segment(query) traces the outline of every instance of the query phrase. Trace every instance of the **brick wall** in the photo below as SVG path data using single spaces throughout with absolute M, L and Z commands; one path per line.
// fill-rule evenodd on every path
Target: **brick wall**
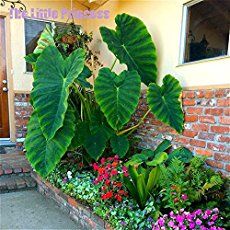
M 181 146 L 185 146 L 197 154 L 204 155 L 208 157 L 207 163 L 212 167 L 217 169 L 226 175 L 230 175 L 230 149 L 229 145 L 230 141 L 230 115 L 230 89 L 211 89 L 209 90 L 196 90 L 184 91 L 182 96 L 183 102 L 183 109 L 185 113 L 185 128 L 182 135 L 178 135 L 174 130 L 155 119 L 153 115 L 149 114 L 144 125 L 142 125 L 138 131 L 138 135 L 142 138 L 142 146 L 153 148 L 165 138 L 171 140 L 174 148 Z M 27 130 L 27 123 L 32 112 L 32 108 L 29 102 L 29 94 L 15 94 L 15 108 L 16 130 L 16 134 L 17 138 L 24 138 Z M 144 92 L 140 101 L 139 108 L 134 119 L 135 120 L 143 114 L 147 109 L 145 94 Z M 17 145 L 20 147 L 20 143 Z
M 24 138 L 26 138 L 25 137 L 27 130 L 27 124 L 29 120 L 30 116 L 32 112 L 32 107 L 29 102 L 29 94 L 21 93 L 15 93 L 14 101 L 15 113 L 15 117 L 16 135 L 16 139 L 18 140 L 17 145 L 18 148 L 20 149 L 22 145 L 21 141 L 19 140 Z
M 142 126 L 138 131 L 138 135 L 143 139 L 141 145 L 145 147 L 155 148 L 156 144 L 160 143 L 163 139 L 168 139 L 172 141 L 174 148 L 181 146 L 185 146 L 195 153 L 200 155 L 204 155 L 208 157 L 207 164 L 216 169 L 220 170 L 225 175 L 230 175 L 230 132 L 230 115 L 229 117 L 230 109 L 230 89 L 211 89 L 209 90 L 196 90 L 184 91 L 182 95 L 183 103 L 183 109 L 185 113 L 185 123 L 182 135 L 178 135 L 174 130 L 155 119 L 152 114 L 149 115 Z M 145 92 L 141 99 L 138 112 L 137 113 L 136 118 L 140 117 L 147 109 Z

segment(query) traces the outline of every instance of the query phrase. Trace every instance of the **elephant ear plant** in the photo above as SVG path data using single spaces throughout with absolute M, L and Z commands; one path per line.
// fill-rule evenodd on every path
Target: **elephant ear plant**
M 115 30 L 101 27 L 100 32 L 103 39 L 115 56 L 115 60 L 111 68 L 101 68 L 94 83 L 94 94 L 86 89 L 92 87 L 86 79 L 91 76 L 91 72 L 85 64 L 85 50 L 80 48 L 74 50 L 68 55 L 63 55 L 55 42 L 52 30 L 48 26 L 43 32 L 38 42 L 38 46 L 34 53 L 27 56 L 26 60 L 34 66 L 34 80 L 31 100 L 34 110 L 28 126 L 28 132 L 25 143 L 28 159 L 37 172 L 45 178 L 55 167 L 65 153 L 70 150 L 72 151 L 80 147 L 83 151 L 82 155 L 90 161 L 97 160 L 109 149 L 121 158 L 125 157 L 129 149 L 129 135 L 142 124 L 147 115 L 152 112 L 156 118 L 169 125 L 180 133 L 183 128 L 183 114 L 180 99 L 182 89 L 178 81 L 170 75 L 166 75 L 161 86 L 157 86 L 156 48 L 146 27 L 140 19 L 126 14 L 116 15 L 115 19 L 117 26 Z M 137 124 L 133 126 L 126 127 L 137 107 L 141 91 L 141 82 L 148 87 L 147 94 L 147 100 L 149 108 Z M 127 69 L 120 73 L 116 73 L 112 71 L 117 60 L 126 65 Z

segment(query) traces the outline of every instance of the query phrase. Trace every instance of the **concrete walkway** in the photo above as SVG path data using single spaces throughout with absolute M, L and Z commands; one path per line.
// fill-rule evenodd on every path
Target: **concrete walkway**
M 35 190 L 30 190 L 26 191 L 15 192 L 0 194 L 0 219 L 1 229 L 49 229 L 55 230 L 56 229 L 68 229 L 83 230 L 79 225 L 74 222 L 68 217 L 66 213 L 62 212 L 53 200 L 48 199 L 44 197 Z

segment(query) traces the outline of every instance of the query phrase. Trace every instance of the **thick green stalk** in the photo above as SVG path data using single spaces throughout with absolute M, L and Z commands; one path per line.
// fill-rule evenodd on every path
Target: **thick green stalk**
M 81 101 L 83 107 L 83 111 L 84 109 L 89 120 L 91 120 L 91 115 L 89 107 L 87 100 L 82 94 L 79 90 L 77 86 L 74 84 L 72 86 L 75 91 L 75 92 L 79 97 Z
M 137 124 L 133 126 L 121 131 L 117 133 L 118 137 L 120 135 L 126 134 L 125 133 L 129 132 L 128 135 L 129 135 L 139 127 L 144 121 L 144 120 L 148 114 L 149 114 L 151 110 L 149 109 L 143 116 Z

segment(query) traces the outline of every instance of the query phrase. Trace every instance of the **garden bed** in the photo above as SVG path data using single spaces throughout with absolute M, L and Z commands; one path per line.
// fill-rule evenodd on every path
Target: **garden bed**
M 59 189 L 54 186 L 49 182 L 45 180 L 42 179 L 39 175 L 32 171 L 31 176 L 36 180 L 37 184 L 37 188 L 39 192 L 40 193 L 54 200 L 62 210 L 69 214 L 70 217 L 75 221 L 81 224 L 84 230 L 85 229 L 111 229 L 109 224 L 93 213 L 92 210 L 75 199 L 65 194 Z

